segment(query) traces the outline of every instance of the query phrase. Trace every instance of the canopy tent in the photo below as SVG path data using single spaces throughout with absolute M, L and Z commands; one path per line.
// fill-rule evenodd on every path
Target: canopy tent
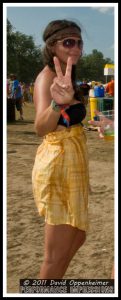
M 106 83 L 107 81 L 107 77 L 108 75 L 113 76 L 114 76 L 114 68 L 115 70 L 114 64 L 106 64 L 104 68 L 104 74 L 106 77 Z

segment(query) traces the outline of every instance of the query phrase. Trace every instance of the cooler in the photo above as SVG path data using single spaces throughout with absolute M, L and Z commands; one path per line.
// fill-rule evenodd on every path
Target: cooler
M 95 86 L 94 89 L 94 97 L 104 97 L 104 87 L 102 86 Z

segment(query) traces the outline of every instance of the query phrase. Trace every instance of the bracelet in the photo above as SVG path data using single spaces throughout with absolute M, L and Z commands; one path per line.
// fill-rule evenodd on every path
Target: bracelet
M 66 112 L 65 109 L 69 107 L 71 105 L 66 104 L 62 104 L 62 105 L 57 104 L 53 99 L 51 102 L 51 106 L 53 110 L 57 112 L 61 112 L 62 118 L 63 116 L 64 123 L 65 123 L 67 127 L 69 127 L 70 119 L 70 118 Z
M 51 106 L 54 111 L 59 112 L 61 111 L 61 105 L 57 104 L 53 99 L 51 102 Z
M 69 107 L 71 106 L 68 104 L 58 104 L 54 101 L 56 100 L 52 100 L 51 102 L 51 106 L 54 111 L 59 112 Z

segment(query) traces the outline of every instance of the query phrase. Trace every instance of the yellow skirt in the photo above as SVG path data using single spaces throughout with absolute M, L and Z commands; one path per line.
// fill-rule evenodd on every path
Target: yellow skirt
M 66 128 L 62 131 L 55 131 L 46 135 L 42 143 L 38 148 L 32 173 L 32 182 L 34 198 L 40 215 L 45 217 L 46 223 L 54 225 L 65 224 L 69 224 L 82 230 L 87 230 L 88 226 L 88 200 L 89 178 L 88 169 L 89 171 L 88 162 L 88 155 L 86 143 L 86 138 L 83 127 L 80 125 L 76 126 L 73 126 L 69 128 Z

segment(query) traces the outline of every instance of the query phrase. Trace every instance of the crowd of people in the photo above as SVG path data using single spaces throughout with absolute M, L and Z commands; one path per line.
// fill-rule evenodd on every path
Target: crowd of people
M 23 98 L 22 89 L 20 83 L 15 74 L 11 74 L 10 77 L 11 78 L 7 80 L 7 97 L 8 101 L 12 101 L 10 100 L 13 99 L 16 107 L 17 111 L 19 111 L 20 115 L 20 120 L 21 120 L 25 119 L 23 117 Z
M 19 110 L 20 116 L 19 120 L 23 120 L 24 119 L 23 114 L 23 106 L 25 102 L 28 102 L 33 103 L 33 99 L 34 83 L 27 84 L 20 82 L 17 78 L 15 74 L 10 74 L 7 79 L 7 98 L 9 102 L 11 99 L 13 100 L 16 108 L 18 112 Z
M 98 92 L 100 93 L 100 97 L 114 97 L 114 88 L 115 84 L 113 76 L 110 81 L 108 83 L 104 84 L 100 82 L 96 81 L 89 81 L 89 82 L 85 79 L 81 80 L 83 81 L 78 81 L 77 84 L 80 90 L 82 95 L 85 99 L 85 104 L 87 105 L 89 102 L 90 97 L 96 97 L 96 96 Z M 33 103 L 34 81 L 28 84 L 21 82 L 18 81 L 20 90 L 21 90 L 22 102 L 22 103 L 27 102 Z M 15 76 L 16 80 L 18 80 L 15 75 L 14 74 L 10 74 L 10 76 L 8 76 L 7 83 L 7 98 L 13 98 L 12 92 L 14 83 L 13 85 L 14 80 L 13 79 Z
M 23 101 L 30 102 L 32 103 L 33 101 L 33 96 L 34 86 L 34 82 L 32 82 L 28 84 L 19 81 L 20 89 L 21 87 L 21 92 L 23 99 Z M 11 98 L 12 94 L 11 92 L 13 80 L 11 79 L 14 74 L 10 74 L 7 80 L 7 98 Z

